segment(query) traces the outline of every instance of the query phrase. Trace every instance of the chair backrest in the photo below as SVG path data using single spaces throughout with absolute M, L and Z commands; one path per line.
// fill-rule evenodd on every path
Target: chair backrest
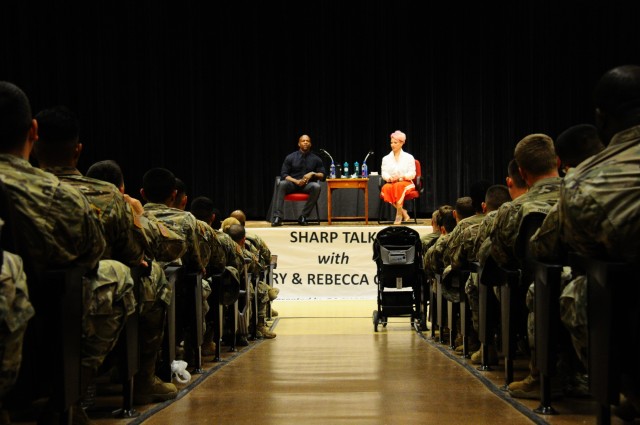
M 414 179 L 415 190 L 419 193 L 420 193 L 421 195 L 424 190 L 424 188 L 422 172 L 420 161 L 416 159 L 415 162 L 416 176 Z

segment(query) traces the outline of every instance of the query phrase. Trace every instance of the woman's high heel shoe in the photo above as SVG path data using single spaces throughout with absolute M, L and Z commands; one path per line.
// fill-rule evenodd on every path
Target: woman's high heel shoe
M 396 215 L 394 223 L 394 225 L 398 225 L 402 223 L 403 216 L 401 215 Z

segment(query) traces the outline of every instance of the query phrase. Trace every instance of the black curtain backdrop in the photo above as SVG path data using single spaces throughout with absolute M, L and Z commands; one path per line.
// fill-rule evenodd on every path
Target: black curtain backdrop
M 143 173 L 151 167 L 168 167 L 187 184 L 190 199 L 202 195 L 212 198 L 225 215 L 233 209 L 242 208 L 250 219 L 264 219 L 271 199 L 273 183 L 285 155 L 297 149 L 299 135 L 310 134 L 314 149 L 326 149 L 338 163 L 361 161 L 370 149 L 376 153 L 368 162 L 371 171 L 379 170 L 381 158 L 389 152 L 389 134 L 398 128 L 408 134 L 405 149 L 422 162 L 429 188 L 419 207 L 425 216 L 437 206 L 467 194 L 472 182 L 483 179 L 502 184 L 516 143 L 527 134 L 540 131 L 554 137 L 570 125 L 594 121 L 590 94 L 601 73 L 617 65 L 640 62 L 640 1 L 521 1 L 502 4 L 449 2 L 447 6 L 436 6 L 430 2 L 363 0 L 356 1 L 163 3 L 153 1 L 60 3 L 5 2 L 0 13 L 0 79 L 14 82 L 29 95 L 34 112 L 61 103 L 80 114 L 84 149 L 79 168 L 84 172 L 95 160 L 114 159 L 123 167 L 128 193 L 137 197 Z

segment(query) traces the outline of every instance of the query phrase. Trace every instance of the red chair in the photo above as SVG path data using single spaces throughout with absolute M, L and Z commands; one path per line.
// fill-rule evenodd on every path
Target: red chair
M 424 183 L 421 168 L 420 160 L 415 160 L 416 175 L 413 181 L 415 188 L 405 193 L 405 205 L 409 204 L 411 208 L 407 210 L 412 213 L 414 223 L 417 224 L 418 203 L 417 203 L 421 195 L 424 191 Z M 381 201 L 379 205 L 378 218 L 378 223 L 382 225 L 382 220 L 383 210 L 385 203 L 382 197 L 382 193 L 380 191 L 380 197 Z M 385 182 L 380 175 L 379 177 L 379 189 L 381 189 Z
M 309 199 L 309 194 L 301 192 L 288 193 L 290 194 L 285 195 L 284 200 L 286 202 L 305 202 Z M 319 226 L 320 222 L 319 210 L 317 201 L 315 205 L 316 219 L 315 221 Z M 276 186 L 275 184 L 276 190 L 280 180 L 280 176 L 277 176 L 276 179 Z M 283 222 L 292 220 L 288 220 L 283 216 L 282 218 Z

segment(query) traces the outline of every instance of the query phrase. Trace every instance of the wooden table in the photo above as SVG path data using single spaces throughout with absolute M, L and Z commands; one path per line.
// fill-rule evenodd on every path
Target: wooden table
M 328 225 L 331 225 L 332 219 L 358 219 L 365 218 L 365 224 L 368 224 L 368 178 L 336 178 L 334 179 L 326 179 L 327 189 L 327 206 L 328 212 L 327 217 L 328 221 Z M 336 189 L 362 189 L 364 192 L 364 216 L 340 216 L 332 217 L 332 192 Z

